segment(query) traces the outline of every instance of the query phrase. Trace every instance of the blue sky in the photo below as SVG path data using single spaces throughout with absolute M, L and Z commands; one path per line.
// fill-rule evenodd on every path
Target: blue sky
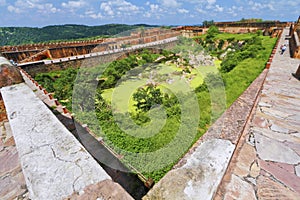
M 133 0 L 37 0 L 0 0 L 0 26 L 20 26 L 41 27 L 49 25 L 64 24 L 74 24 L 97 25 L 112 23 L 120 23 L 133 24 L 142 23 L 164 25 L 188 25 L 201 24 L 204 20 L 225 21 L 230 21 L 239 20 L 243 18 L 261 18 L 267 20 L 296 21 L 300 13 L 300 0 L 204 0 L 149 0 L 145 1 Z

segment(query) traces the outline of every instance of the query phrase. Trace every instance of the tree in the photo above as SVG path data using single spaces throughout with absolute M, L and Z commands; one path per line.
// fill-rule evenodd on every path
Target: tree
M 133 94 L 133 96 L 134 100 L 138 103 L 135 104 L 136 108 L 136 110 L 140 110 L 141 111 L 146 112 L 150 110 L 152 106 L 159 105 L 161 105 L 163 102 L 163 95 L 158 87 L 157 89 L 156 86 L 152 84 L 150 84 L 145 87 L 142 87 L 138 89 L 136 93 Z
M 212 25 L 214 25 L 214 21 L 213 20 L 209 21 L 205 20 L 206 21 L 202 21 L 204 22 L 202 23 L 204 27 L 208 27 Z
M 206 40 L 207 39 L 208 40 L 214 38 L 219 32 L 219 31 L 218 27 L 213 25 L 214 26 L 210 26 L 207 32 Z

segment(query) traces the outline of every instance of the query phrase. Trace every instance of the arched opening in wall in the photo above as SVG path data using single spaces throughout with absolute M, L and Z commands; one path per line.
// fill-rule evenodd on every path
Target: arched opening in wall
M 74 56 L 74 54 L 75 53 L 71 52 L 71 56 Z

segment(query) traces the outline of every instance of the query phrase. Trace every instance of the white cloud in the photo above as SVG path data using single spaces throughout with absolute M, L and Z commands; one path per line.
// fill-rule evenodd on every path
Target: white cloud
M 102 2 L 100 6 L 100 8 L 106 15 L 110 16 L 119 15 L 119 16 L 124 15 L 132 15 L 140 12 L 141 8 L 125 0 L 111 0 L 113 1 Z
M 207 14 L 207 11 L 201 8 L 196 8 L 195 10 L 201 14 Z
M 144 9 L 148 11 L 144 12 L 143 16 L 147 18 L 152 18 L 161 19 L 159 18 L 163 15 L 164 11 L 160 6 L 161 5 L 155 4 L 148 3 L 150 4 L 146 5 L 150 8 L 146 8 Z
M 250 1 L 248 3 L 251 7 L 252 10 L 257 11 L 263 10 L 267 8 L 267 9 L 274 10 L 275 10 L 272 4 L 270 3 L 266 4 Z
M 66 8 L 75 9 L 79 9 L 87 5 L 87 2 L 83 0 L 78 0 L 80 1 L 69 1 L 66 3 L 64 2 L 60 5 L 62 5 L 62 7 Z
M 300 1 L 285 1 L 285 2 L 287 5 L 295 7 L 295 6 L 299 6 L 300 5 Z
M 159 5 L 155 4 L 151 4 L 150 7 L 151 11 L 154 11 L 152 12 L 157 11 L 159 10 Z
M 207 3 L 211 5 L 216 3 L 216 0 L 207 0 Z
M 237 6 L 233 6 L 229 8 L 228 9 L 227 13 L 232 15 L 233 16 L 237 16 L 239 12 L 240 13 L 243 12 L 243 7 L 242 6 L 238 7 Z
M 79 15 L 80 18 L 86 18 L 99 19 L 103 19 L 104 17 L 101 13 L 97 13 L 93 10 L 88 10 L 86 11 L 82 14 Z
M 114 13 L 110 4 L 105 2 L 103 3 L 101 3 L 100 8 L 102 10 L 108 15 L 112 15 L 110 16 L 114 15 Z
M 178 3 L 177 0 L 158 0 L 159 4 L 160 2 L 162 6 L 167 7 L 176 8 L 181 6 L 181 3 Z
M 7 8 L 9 12 L 20 13 L 27 13 L 32 11 L 30 10 L 34 10 L 35 12 L 42 13 L 46 13 L 44 14 L 51 13 L 55 13 L 61 10 L 57 8 L 51 3 L 46 3 L 42 0 L 18 0 L 13 4 L 15 5 L 9 5 Z
M 183 9 L 178 9 L 177 11 L 182 14 L 186 14 L 189 13 L 189 10 L 184 9 L 182 8 Z
M 7 9 L 9 12 L 13 12 L 18 14 L 22 12 L 19 8 L 9 5 L 7 8 Z
M 223 12 L 224 8 L 218 5 L 215 6 L 215 11 L 218 12 Z
M 103 17 L 101 13 L 97 13 L 99 14 L 93 14 L 89 15 L 91 18 L 96 19 L 102 19 Z

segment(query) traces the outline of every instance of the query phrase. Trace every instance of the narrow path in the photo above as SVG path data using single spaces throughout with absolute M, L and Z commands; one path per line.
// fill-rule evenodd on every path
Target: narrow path
M 233 157 L 216 195 L 214 199 L 245 199 L 249 200 L 254 199 L 289 199 L 293 200 L 300 199 L 300 81 L 293 77 L 291 73 L 295 73 L 300 63 L 300 59 L 294 59 L 290 58 L 289 47 L 281 56 L 280 49 L 278 49 L 275 55 L 258 100 L 256 109 L 249 124 L 247 126 L 237 147 L 239 150 Z M 289 32 L 289 28 L 285 28 L 279 42 L 279 46 L 286 43 L 285 39 Z

